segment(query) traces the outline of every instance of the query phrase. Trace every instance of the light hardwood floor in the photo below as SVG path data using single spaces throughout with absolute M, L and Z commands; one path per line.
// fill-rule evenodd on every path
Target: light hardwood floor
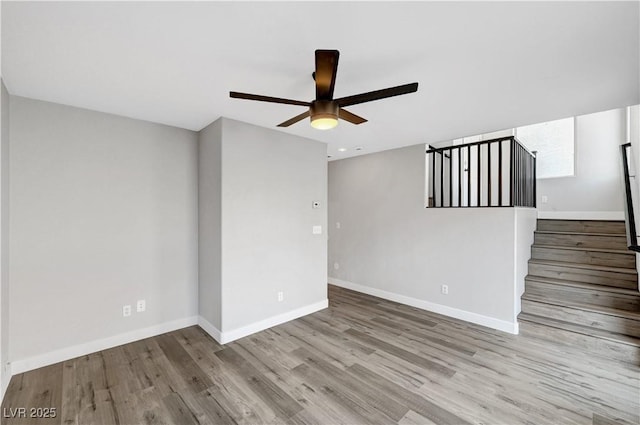
M 57 407 L 56 419 L 3 419 L 4 424 L 295 424 L 594 424 L 637 424 L 640 420 L 640 365 L 595 356 L 561 342 L 571 340 L 554 334 L 557 344 L 541 336 L 539 330 L 524 324 L 518 337 L 343 289 L 329 287 L 330 308 L 222 346 L 196 326 L 63 362 L 13 377 L 3 404 L 3 417 L 18 408 Z

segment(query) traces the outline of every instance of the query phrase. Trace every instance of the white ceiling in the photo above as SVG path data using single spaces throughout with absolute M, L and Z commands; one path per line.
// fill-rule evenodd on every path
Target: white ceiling
M 312 101 L 314 95 L 313 72 L 315 48 L 337 49 L 341 52 L 335 95 L 339 97 L 417 81 L 420 85 L 417 93 L 354 106 L 348 109 L 370 120 L 359 127 L 342 121 L 334 131 L 314 131 L 305 120 L 283 131 L 327 142 L 333 159 L 425 142 L 431 142 L 640 103 L 640 14 L 638 2 L 469 2 L 388 2 L 286 2 L 233 3 L 203 2 L 95 2 L 2 2 L 2 75 L 10 93 L 196 130 L 223 116 L 270 128 L 304 111 L 302 107 L 229 99 L 230 90 Z

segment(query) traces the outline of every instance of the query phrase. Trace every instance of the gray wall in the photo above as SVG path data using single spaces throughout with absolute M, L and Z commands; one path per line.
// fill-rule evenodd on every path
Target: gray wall
M 618 109 L 598 113 L 576 117 L 576 125 L 575 176 L 561 178 L 539 179 L 537 188 L 538 200 L 538 210 L 543 211 L 564 211 L 571 212 L 578 211 L 583 212 L 612 211 L 623 212 L 623 188 L 620 178 L 620 145 L 626 142 L 626 109 Z M 548 198 L 548 203 L 542 203 L 541 198 L 545 194 Z
M 199 204 L 199 236 L 198 240 L 199 272 L 199 314 L 219 330 L 222 328 L 221 278 L 222 256 L 221 238 L 222 226 L 221 218 L 222 158 L 222 119 L 219 119 L 199 132 L 198 140 Z
M 1 81 L 1 104 L 0 108 L 1 114 L 0 159 L 0 401 L 10 379 L 9 370 L 6 368 L 9 356 L 9 232 L 9 130 L 10 119 L 9 112 L 9 95 L 3 81 Z
M 517 270 L 516 247 L 516 234 L 535 227 L 535 210 L 518 210 L 511 208 L 425 209 L 423 204 L 425 161 L 424 144 L 392 150 L 329 163 L 329 268 L 330 282 L 351 283 L 374 290 L 422 301 L 433 307 L 444 306 L 447 311 L 457 310 L 513 324 L 516 320 L 514 298 L 519 287 L 515 279 L 521 272 Z M 444 296 L 441 292 L 441 284 L 449 284 L 449 294 Z M 529 246 L 521 256 L 528 258 Z M 526 224 L 518 224 L 517 220 L 525 220 Z M 523 211 L 518 219 L 516 211 Z
M 634 209 L 636 220 L 636 225 L 640 224 L 640 176 L 637 176 L 638 172 L 640 169 L 640 105 L 636 105 L 629 108 L 629 113 L 628 117 L 629 121 L 628 126 L 628 140 L 631 144 L 631 170 L 630 168 L 631 175 L 636 175 L 632 181 L 632 195 L 634 202 Z M 640 229 L 637 227 L 637 233 L 640 233 Z
M 11 290 L 10 296 L 11 360 L 24 358 L 195 315 L 197 310 L 197 136 L 194 132 L 76 108 L 12 96 L 10 121 L 10 213 L 11 217 L 10 262 Z M 148 310 L 123 319 L 122 306 L 145 298 Z
M 231 331 L 303 307 L 326 300 L 327 265 L 327 165 L 325 144 L 296 136 L 223 118 L 222 171 L 222 294 L 223 306 L 221 331 Z M 322 225 L 322 235 L 312 235 L 313 225 Z M 312 209 L 313 200 L 319 200 L 322 208 Z M 284 291 L 284 301 L 278 302 L 277 291 Z
M 628 137 L 629 141 L 632 145 L 634 165 L 636 166 L 636 169 L 640 168 L 640 105 L 635 105 L 629 108 L 629 132 Z M 638 178 L 636 183 L 640 189 L 640 178 Z
M 640 105 L 635 105 L 629 108 L 629 131 L 628 138 L 632 145 L 633 166 L 637 176 L 637 170 L 640 170 Z M 636 232 L 640 238 L 640 176 L 634 178 L 637 185 L 632 185 L 632 190 L 635 190 L 634 197 L 634 209 L 636 221 Z M 639 272 L 640 270 L 640 254 L 636 252 L 636 266 Z

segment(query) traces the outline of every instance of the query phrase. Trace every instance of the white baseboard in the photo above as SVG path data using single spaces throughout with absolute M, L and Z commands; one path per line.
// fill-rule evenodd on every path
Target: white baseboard
M 538 218 L 543 219 L 587 220 L 625 220 L 625 216 L 623 211 L 542 211 L 538 210 Z
M 218 342 L 222 344 L 221 339 L 221 331 L 218 329 L 206 319 L 200 315 L 198 318 L 198 325 L 207 333 Z
M 328 307 L 328 300 L 326 299 L 319 302 L 298 308 L 294 310 L 284 313 L 229 331 L 220 331 L 204 318 L 199 317 L 199 323 L 202 328 L 217 341 L 221 344 L 225 344 L 258 332 L 318 311 Z
M 29 358 L 12 361 L 11 366 L 11 374 L 14 375 L 74 358 L 143 339 L 190 326 L 198 324 L 198 320 L 197 315 L 144 328 L 81 344 L 56 350 Z
M 5 394 L 9 385 L 12 374 L 10 364 L 8 367 L 7 365 L 7 369 L 5 372 L 2 376 L 0 393 L 0 403 L 2 402 Z
M 519 327 L 518 322 L 514 323 L 447 306 L 403 295 L 382 290 L 330 277 L 328 281 L 330 284 L 385 299 L 451 317 L 513 334 L 519 334 Z

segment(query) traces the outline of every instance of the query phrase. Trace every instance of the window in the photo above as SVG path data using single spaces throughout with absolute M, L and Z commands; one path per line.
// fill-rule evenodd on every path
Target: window
M 575 145 L 574 130 L 574 117 L 527 126 L 516 128 L 516 136 L 520 142 L 524 144 L 530 151 L 537 151 L 537 178 L 554 178 L 559 177 L 574 176 L 574 149 Z

